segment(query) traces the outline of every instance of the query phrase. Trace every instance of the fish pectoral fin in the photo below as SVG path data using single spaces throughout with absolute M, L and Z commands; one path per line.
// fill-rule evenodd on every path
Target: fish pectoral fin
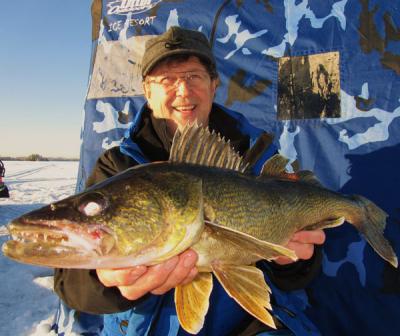
M 206 225 L 214 231 L 217 232 L 215 236 L 219 240 L 224 240 L 237 246 L 261 258 L 261 259 L 270 260 L 280 256 L 285 256 L 295 261 L 298 259 L 294 251 L 285 247 L 281 245 L 265 241 L 260 240 L 256 238 L 245 233 L 234 230 L 230 228 L 224 227 L 214 223 L 205 220 Z
M 328 219 L 309 226 L 307 226 L 301 230 L 312 230 L 324 228 L 331 228 L 339 226 L 343 224 L 345 220 L 345 217 L 340 217 L 338 218 Z
M 212 273 L 199 273 L 197 277 L 191 282 L 185 285 L 180 285 L 175 288 L 175 302 L 178 319 L 183 329 L 189 333 L 196 334 L 201 330 L 204 324 L 205 316 L 209 307 L 209 299 L 213 286 Z
M 213 272 L 229 296 L 233 298 L 240 306 L 250 314 L 259 320 L 272 328 L 276 328 L 274 320 L 272 316 L 267 309 L 271 310 L 270 299 L 271 290 L 265 281 L 262 271 L 253 266 L 231 265 L 216 264 L 212 266 Z

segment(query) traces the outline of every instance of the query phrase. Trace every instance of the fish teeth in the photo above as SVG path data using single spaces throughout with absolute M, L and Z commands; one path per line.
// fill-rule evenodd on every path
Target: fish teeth
M 12 238 L 22 243 L 29 243 L 46 242 L 46 243 L 50 242 L 63 243 L 68 241 L 68 239 L 65 235 L 61 234 L 57 234 L 41 233 L 20 232 Z

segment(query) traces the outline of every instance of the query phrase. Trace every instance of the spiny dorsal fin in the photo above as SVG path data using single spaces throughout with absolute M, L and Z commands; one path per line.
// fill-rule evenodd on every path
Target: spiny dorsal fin
M 182 131 L 177 131 L 173 139 L 169 161 L 177 163 L 188 163 L 201 165 L 205 166 L 229 169 L 241 172 L 244 172 L 246 168 L 244 161 L 240 155 L 234 151 L 229 142 L 224 139 L 218 134 L 214 132 L 210 132 L 207 128 L 194 124 L 187 124 Z

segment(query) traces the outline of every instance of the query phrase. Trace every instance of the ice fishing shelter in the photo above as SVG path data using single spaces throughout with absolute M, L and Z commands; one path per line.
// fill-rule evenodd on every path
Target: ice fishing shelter
M 93 48 L 89 87 L 86 101 L 78 188 L 82 189 L 98 155 L 107 148 L 118 144 L 144 101 L 141 88 L 140 61 L 145 41 L 175 25 L 201 31 L 208 36 L 215 54 L 221 81 L 215 101 L 243 113 L 253 124 L 275 134 L 276 143 L 281 153 L 293 160 L 298 159 L 302 168 L 313 170 L 326 187 L 346 193 L 364 195 L 386 210 L 389 215 L 386 235 L 400 256 L 400 215 L 399 198 L 400 178 L 398 172 L 400 161 L 400 3 L 396 0 L 245 0 L 141 0 L 94 0 L 92 5 L 93 23 Z M 382 260 L 350 225 L 328 230 L 321 275 L 305 290 L 294 293 L 308 318 L 323 335 L 367 335 L 396 334 L 400 328 L 400 273 Z
M 5 175 L 5 167 L 2 161 L 0 159 L 0 198 L 8 198 L 9 196 L 9 192 L 8 188 L 4 182 L 3 179 Z

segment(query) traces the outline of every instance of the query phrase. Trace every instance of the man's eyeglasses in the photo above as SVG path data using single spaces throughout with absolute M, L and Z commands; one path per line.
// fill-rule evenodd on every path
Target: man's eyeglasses
M 200 87 L 210 78 L 209 74 L 205 71 L 191 71 L 189 72 L 166 73 L 158 76 L 147 76 L 145 81 L 148 83 L 153 83 L 159 85 L 168 91 L 172 90 L 178 87 L 179 83 L 183 81 L 191 88 L 195 88 Z

